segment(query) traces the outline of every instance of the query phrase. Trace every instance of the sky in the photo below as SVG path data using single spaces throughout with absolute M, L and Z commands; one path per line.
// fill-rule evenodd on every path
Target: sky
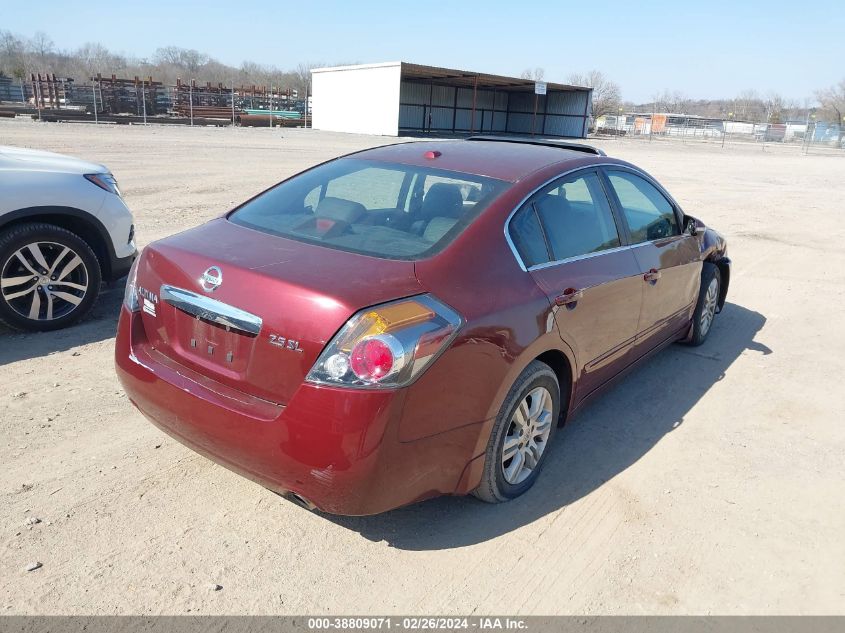
M 372 1 L 242 2 L 157 0 L 97 2 L 39 0 L 37 12 L 18 0 L 0 0 L 0 28 L 28 37 L 43 29 L 60 49 L 72 49 L 92 41 L 128 55 L 149 59 L 158 47 L 172 45 L 200 50 L 230 66 L 248 60 L 289 69 L 301 61 L 326 63 L 402 61 L 515 76 L 527 68 L 543 67 L 547 81 L 565 82 L 570 73 L 598 69 L 620 85 L 624 99 L 643 104 L 664 90 L 679 91 L 692 98 L 731 98 L 750 88 L 763 95 L 774 91 L 801 104 L 817 90 L 845 80 L 845 0 L 742 2 L 651 2 L 643 0 L 589 2 L 508 0 L 464 1 Z

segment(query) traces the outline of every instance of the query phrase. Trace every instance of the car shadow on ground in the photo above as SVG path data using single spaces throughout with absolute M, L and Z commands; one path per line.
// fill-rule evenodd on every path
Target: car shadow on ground
M 90 315 L 80 323 L 64 329 L 51 332 L 33 333 L 23 333 L 12 330 L 0 324 L 0 367 L 19 361 L 48 355 L 78 347 L 86 344 L 114 338 L 124 291 L 124 279 L 104 287 Z
M 542 474 L 533 488 L 520 498 L 504 504 L 490 505 L 471 497 L 441 497 L 372 517 L 351 517 L 325 516 L 330 520 L 373 541 L 385 541 L 393 547 L 410 550 L 434 550 L 460 547 L 482 542 L 521 527 L 570 504 L 593 491 L 637 461 L 667 434 L 682 424 L 687 413 L 714 384 L 725 378 L 733 362 L 743 353 L 770 354 L 773 350 L 753 340 L 766 321 L 763 315 L 728 302 L 716 320 L 708 341 L 698 348 L 675 345 L 661 352 L 626 377 L 558 431 Z

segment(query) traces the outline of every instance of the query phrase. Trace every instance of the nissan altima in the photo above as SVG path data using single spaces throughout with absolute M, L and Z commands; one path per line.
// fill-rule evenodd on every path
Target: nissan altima
M 287 179 L 216 220 L 149 245 L 131 269 L 116 340 L 116 370 L 131 401 L 153 423 L 194 450 L 307 507 L 338 514 L 373 514 L 437 495 L 472 493 L 486 502 L 505 502 L 528 491 L 553 453 L 555 430 L 611 381 L 670 343 L 703 344 L 725 300 L 731 273 L 724 238 L 687 213 L 656 180 L 637 167 L 583 144 L 474 136 L 467 140 L 410 142 L 375 148 L 334 159 Z

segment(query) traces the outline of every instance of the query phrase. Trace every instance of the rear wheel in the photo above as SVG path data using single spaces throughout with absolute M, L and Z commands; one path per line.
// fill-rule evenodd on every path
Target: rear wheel
M 15 227 L 0 237 L 0 321 L 13 328 L 32 331 L 47 331 L 62 328 L 81 319 L 90 312 L 99 293 L 101 278 L 100 266 L 90 246 L 75 234 L 54 225 L 34 223 Z
M 539 361 L 533 361 L 518 378 L 505 399 L 496 420 L 487 448 L 482 482 L 473 494 L 482 500 L 491 503 L 503 502 L 521 495 L 533 485 L 549 452 L 548 448 L 555 432 L 560 409 L 560 389 L 556 375 L 550 367 Z
M 703 265 L 701 284 L 698 301 L 693 316 L 693 329 L 689 344 L 693 346 L 701 345 L 705 341 L 711 330 L 717 312 L 721 286 L 721 275 L 717 266 L 706 261 Z

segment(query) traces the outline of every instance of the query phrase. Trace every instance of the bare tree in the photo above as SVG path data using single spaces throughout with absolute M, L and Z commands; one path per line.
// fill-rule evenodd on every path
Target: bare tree
M 296 68 L 292 71 L 294 78 L 294 87 L 298 92 L 300 98 L 304 98 L 306 94 L 311 94 L 311 71 L 315 68 L 325 67 L 325 63 L 315 62 L 309 62 L 305 63 L 299 63 Z
M 663 112 L 681 114 L 688 114 L 691 108 L 693 102 L 685 95 L 679 91 L 670 92 L 666 90 L 661 93 L 654 95 L 652 99 L 652 110 L 656 112 Z
M 191 78 L 195 78 L 202 68 L 203 68 L 211 61 L 209 56 L 194 49 L 186 49 L 174 46 L 165 46 L 157 49 L 153 57 L 154 64 L 160 70 L 164 70 L 163 75 L 168 76 L 173 74 L 180 75 L 186 75 Z
M 752 89 L 748 89 L 741 92 L 734 101 L 734 115 L 737 120 L 748 120 L 754 118 L 760 98 L 756 91 Z
M 5 72 L 14 77 L 21 80 L 25 77 L 27 64 L 25 45 L 22 39 L 7 31 L 0 31 L 0 74 Z
M 42 67 L 46 65 L 48 56 L 53 52 L 54 46 L 53 40 L 45 33 L 38 30 L 30 41 L 30 46 L 33 53 Z M 42 69 L 46 71 L 46 67 Z
M 592 70 L 584 74 L 576 73 L 570 74 L 567 80 L 570 84 L 592 88 L 592 115 L 594 119 L 607 114 L 616 113 L 621 103 L 621 91 L 619 86 L 598 70 Z
M 787 107 L 785 99 L 780 95 L 776 93 L 770 93 L 763 102 L 763 105 L 765 109 L 766 119 L 766 123 L 783 123 L 787 114 Z
M 118 63 L 114 56 L 105 47 L 98 43 L 88 42 L 81 47 L 74 53 L 78 63 L 82 68 L 88 77 L 95 75 L 97 72 L 116 71 Z
M 540 67 L 536 67 L 532 69 L 528 68 L 524 70 L 520 73 L 520 78 L 533 80 L 536 81 L 543 81 L 545 74 L 544 68 Z
M 822 115 L 829 121 L 839 126 L 839 135 L 838 139 L 841 144 L 843 136 L 843 128 L 845 128 L 845 78 L 837 84 L 829 88 L 817 91 L 816 96 L 822 108 Z
M 181 64 L 194 76 L 209 60 L 209 56 L 194 49 L 183 49 L 181 56 Z

